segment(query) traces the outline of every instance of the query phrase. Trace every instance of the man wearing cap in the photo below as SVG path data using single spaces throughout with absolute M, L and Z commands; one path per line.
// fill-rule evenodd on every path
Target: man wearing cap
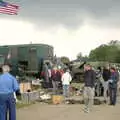
M 3 73 L 0 77 L 0 120 L 7 120 L 6 115 L 7 117 L 7 111 L 9 111 L 9 119 L 12 120 L 16 120 L 16 108 L 15 106 L 16 102 L 14 96 L 14 91 L 15 93 L 18 89 L 19 91 L 19 86 L 17 82 L 16 78 L 15 78 L 9 73 L 10 71 L 10 67 L 7 65 L 3 65 L 2 69 L 3 71 Z

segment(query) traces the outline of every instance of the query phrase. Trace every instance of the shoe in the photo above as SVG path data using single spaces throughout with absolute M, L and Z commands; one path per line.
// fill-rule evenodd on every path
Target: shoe
M 111 103 L 109 105 L 115 106 L 115 104 Z
M 104 103 L 107 104 L 107 101 L 105 100 L 104 99 Z
M 108 105 L 115 106 L 115 104 L 113 103 L 111 103 Z
M 109 105 L 114 105 L 110 103 Z

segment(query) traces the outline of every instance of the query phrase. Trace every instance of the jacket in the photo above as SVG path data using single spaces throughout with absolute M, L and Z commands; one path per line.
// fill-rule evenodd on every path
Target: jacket
M 59 81 L 60 83 L 61 79 L 61 75 L 59 71 L 56 71 L 55 73 L 54 69 L 51 74 L 51 79 L 54 81 Z
M 87 70 L 89 71 L 85 71 L 84 77 L 85 87 L 89 87 L 93 88 L 95 85 L 96 75 L 94 71 L 92 70 Z
M 61 81 L 62 79 L 62 84 L 65 85 L 69 85 L 72 79 L 72 78 L 69 72 L 65 72 L 62 76 L 62 77 Z
M 112 88 L 117 88 L 117 83 L 119 80 L 119 73 L 117 72 L 113 72 L 112 74 L 111 72 L 110 80 L 113 81 L 109 83 L 109 87 Z
M 103 72 L 103 77 L 104 81 L 108 81 L 110 78 L 110 74 L 111 76 L 110 70 L 106 69 L 104 69 Z

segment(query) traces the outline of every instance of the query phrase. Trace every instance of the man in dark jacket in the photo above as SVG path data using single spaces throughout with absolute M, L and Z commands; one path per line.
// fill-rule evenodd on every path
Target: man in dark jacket
M 108 66 L 106 66 L 103 70 L 103 78 L 104 82 L 103 80 L 104 93 L 104 100 L 106 104 L 108 100 L 108 93 L 107 95 L 108 91 L 108 81 L 110 78 L 110 71 Z
M 95 82 L 96 76 L 94 71 L 93 71 L 91 66 L 88 64 L 86 65 L 85 66 L 85 70 L 84 81 L 85 85 L 84 90 L 84 95 L 85 109 L 84 108 L 85 112 L 89 113 L 88 112 L 92 109 L 92 106 L 94 102 L 94 94 L 95 90 L 94 92 Z

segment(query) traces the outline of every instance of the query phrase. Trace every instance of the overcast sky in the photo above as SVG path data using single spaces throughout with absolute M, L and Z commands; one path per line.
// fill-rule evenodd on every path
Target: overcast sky
M 57 56 L 67 56 L 71 58 L 69 59 L 74 59 L 79 52 L 83 52 L 83 55 L 88 55 L 91 49 L 93 49 L 101 44 L 107 43 L 111 40 L 120 40 L 120 0 L 5 0 L 8 1 L 18 4 L 20 6 L 20 10 L 18 15 L 17 16 L 13 16 L 0 14 L 0 43 L 1 45 L 10 44 L 23 44 L 30 43 L 32 40 L 32 43 L 43 43 L 52 45 L 55 49 L 55 52 Z

